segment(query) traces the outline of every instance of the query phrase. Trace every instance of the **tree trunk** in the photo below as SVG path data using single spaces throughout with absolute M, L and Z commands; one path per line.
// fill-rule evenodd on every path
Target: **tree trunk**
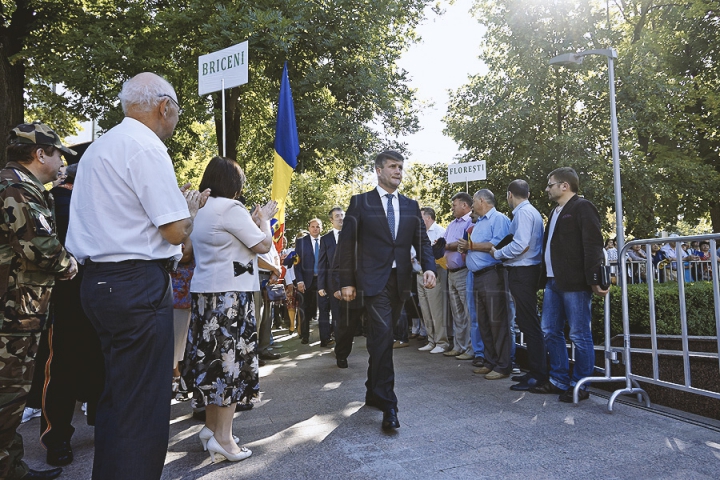
M 238 161 L 237 156 L 237 148 L 239 140 L 241 114 L 238 101 L 240 92 L 239 88 L 233 88 L 225 91 L 226 99 L 226 152 L 225 157 Z M 223 156 L 223 142 L 222 105 L 222 93 L 213 94 L 213 101 L 216 113 L 218 112 L 215 119 L 216 129 L 216 136 L 218 143 L 218 155 Z M 245 161 L 239 162 L 243 169 L 246 169 Z
M 713 232 L 720 232 L 720 202 L 713 202 L 709 204 L 710 210 L 711 223 Z
M 24 41 L 32 29 L 34 11 L 30 8 L 28 0 L 17 0 L 15 9 L 10 20 L 10 25 L 0 26 L 0 138 L 2 142 L 0 149 L 0 168 L 6 164 L 5 140 L 10 130 L 19 124 L 24 122 L 24 98 L 25 68 L 24 59 L 20 58 L 12 64 L 9 59 L 21 52 L 24 46 Z

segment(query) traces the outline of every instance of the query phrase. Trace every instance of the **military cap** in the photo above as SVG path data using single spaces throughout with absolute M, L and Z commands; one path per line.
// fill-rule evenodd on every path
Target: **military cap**
M 11 130 L 8 140 L 8 144 L 49 145 L 57 148 L 66 154 L 75 155 L 75 151 L 63 145 L 58 135 L 48 126 L 37 121 L 29 124 L 21 124 Z

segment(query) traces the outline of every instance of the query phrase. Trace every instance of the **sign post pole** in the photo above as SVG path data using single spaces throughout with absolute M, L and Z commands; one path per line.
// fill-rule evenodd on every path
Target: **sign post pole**
M 222 153 L 223 157 L 226 157 L 226 124 L 225 91 L 225 82 L 224 77 L 221 81 L 222 109 L 222 131 L 223 141 L 222 139 L 223 144 Z

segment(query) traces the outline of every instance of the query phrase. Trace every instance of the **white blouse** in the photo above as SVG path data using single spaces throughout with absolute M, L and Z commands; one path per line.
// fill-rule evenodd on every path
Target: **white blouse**
M 190 237 L 192 242 L 196 265 L 190 288 L 192 293 L 216 293 L 233 291 L 242 292 L 259 291 L 258 267 L 255 254 L 250 248 L 265 240 L 265 235 L 253 221 L 249 212 L 241 202 L 221 197 L 210 197 L 204 207 L 199 210 L 194 220 L 194 227 Z

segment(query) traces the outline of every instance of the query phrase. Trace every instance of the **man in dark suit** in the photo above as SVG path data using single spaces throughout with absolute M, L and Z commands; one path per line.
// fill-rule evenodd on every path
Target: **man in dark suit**
M 598 211 L 591 202 L 577 195 L 579 188 L 579 177 L 572 168 L 562 167 L 550 172 L 546 190 L 548 197 L 559 205 L 551 213 L 544 235 L 543 273 L 546 277 L 543 301 L 541 325 L 550 361 L 549 381 L 528 390 L 533 393 L 560 393 L 559 401 L 573 403 L 573 390 L 578 381 L 593 374 L 595 357 L 591 326 L 591 312 L 592 294 L 606 295 L 608 291 L 601 287 L 601 266 L 603 259 L 603 240 Z M 564 333 L 566 322 L 570 331 L 569 337 L 575 346 L 575 362 L 571 378 L 569 371 L 569 362 Z M 579 400 L 586 400 L 590 395 L 583 388 L 577 392 Z
M 356 295 L 362 295 L 368 322 L 367 348 L 369 355 L 369 362 L 366 386 L 366 405 L 377 407 L 384 412 L 382 426 L 385 430 L 399 428 L 397 413 L 397 398 L 394 392 L 393 341 L 393 329 L 400 316 L 403 303 L 410 295 L 413 276 L 411 261 L 411 245 L 415 248 L 423 273 L 423 283 L 426 288 L 433 288 L 435 284 L 435 262 L 418 203 L 398 194 L 397 189 L 402 181 L 404 157 L 396 151 L 385 151 L 376 156 L 375 165 L 378 182 L 377 188 L 363 194 L 353 196 L 346 214 L 336 253 L 338 257 L 342 299 L 349 302 L 355 299 Z
M 319 310 L 318 319 L 320 327 L 321 341 L 321 346 L 333 346 L 333 342 L 330 336 L 340 317 L 340 300 L 334 297 L 334 291 L 330 288 L 328 279 L 336 248 L 338 236 L 342 228 L 343 221 L 345 214 L 341 207 L 337 206 L 331 209 L 329 213 L 329 218 L 333 227 L 331 231 L 321 237 L 320 242 L 320 248 L 318 268 L 318 296 Z M 332 326 L 330 322 L 330 315 L 332 311 Z M 327 334 L 323 337 L 324 329 Z
M 322 227 L 322 220 L 315 218 L 308 222 L 309 234 L 296 241 L 296 251 L 301 262 L 295 266 L 297 289 L 301 295 L 299 308 L 301 316 L 300 322 L 301 343 L 309 344 L 309 326 L 311 321 L 317 313 L 317 300 L 320 244 L 320 234 Z M 321 344 L 323 340 L 323 333 L 328 337 L 324 339 L 327 343 L 329 335 L 329 325 L 326 330 L 323 325 L 319 325 Z

